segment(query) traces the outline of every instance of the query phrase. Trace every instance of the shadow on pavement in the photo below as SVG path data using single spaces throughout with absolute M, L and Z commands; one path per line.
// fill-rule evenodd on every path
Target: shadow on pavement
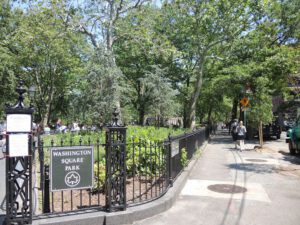
M 300 155 L 294 155 L 294 156 L 289 153 L 283 151 L 279 151 L 279 154 L 280 152 L 283 156 L 283 160 L 287 161 L 293 164 L 300 165 Z
M 230 143 L 232 142 L 232 140 L 231 136 L 225 134 L 225 135 L 221 133 L 217 132 L 217 134 L 215 134 L 212 138 L 209 143 L 213 145 L 215 144 L 219 144 Z
M 234 169 L 243 171 L 248 172 L 252 172 L 260 174 L 271 173 L 275 172 L 274 169 L 277 168 L 273 165 L 260 164 L 244 163 L 233 163 L 235 164 L 230 164 L 227 166 L 231 169 Z

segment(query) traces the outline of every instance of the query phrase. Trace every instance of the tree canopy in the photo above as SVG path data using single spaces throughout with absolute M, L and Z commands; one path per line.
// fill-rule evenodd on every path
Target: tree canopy
M 250 98 L 250 106 L 246 109 L 249 122 L 256 126 L 259 122 L 268 123 L 272 120 L 272 96 L 288 96 L 291 78 L 299 78 L 299 64 L 300 4 L 298 0 L 268 1 L 236 0 L 208 1 L 196 0 L 164 0 L 160 2 L 147 0 L 126 1 L 122 0 L 88 1 L 77 2 L 69 0 L 41 1 L 17 1 L 1 0 L 0 15 L 0 105 L 3 109 L 5 103 L 13 103 L 15 96 L 14 90 L 18 79 L 23 79 L 27 87 L 34 85 L 37 90 L 33 102 L 36 109 L 36 121 L 44 126 L 53 124 L 58 118 L 62 118 L 66 124 L 75 120 L 81 123 L 102 125 L 108 122 L 113 108 L 118 107 L 126 123 L 137 122 L 142 125 L 147 117 L 157 117 L 161 118 L 182 117 L 185 127 L 193 127 L 196 123 L 220 121 L 228 121 L 237 117 L 242 117 L 243 109 L 239 102 L 244 97 Z

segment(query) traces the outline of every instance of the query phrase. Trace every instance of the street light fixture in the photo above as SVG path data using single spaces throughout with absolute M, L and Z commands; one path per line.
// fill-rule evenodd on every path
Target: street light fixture
M 30 108 L 34 108 L 33 107 L 32 103 L 35 96 L 36 89 L 37 88 L 33 85 L 29 87 L 28 92 L 30 100 Z

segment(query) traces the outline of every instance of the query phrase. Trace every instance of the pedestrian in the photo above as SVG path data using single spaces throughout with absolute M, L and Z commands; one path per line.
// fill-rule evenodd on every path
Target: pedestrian
M 238 120 L 236 119 L 234 119 L 233 122 L 232 122 L 230 127 L 232 138 L 235 144 L 235 149 L 237 149 L 237 134 Z
M 237 128 L 237 139 L 239 143 L 240 149 L 240 151 L 243 151 L 245 148 L 244 142 L 246 135 L 246 128 L 243 124 L 243 121 L 241 121 L 240 120 L 239 125 Z

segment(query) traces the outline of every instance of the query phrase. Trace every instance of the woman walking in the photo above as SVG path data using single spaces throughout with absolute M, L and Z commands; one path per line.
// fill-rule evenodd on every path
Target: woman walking
M 243 121 L 241 121 L 240 120 L 239 125 L 237 128 L 237 139 L 239 143 L 240 148 L 240 152 L 241 151 L 245 149 L 244 141 L 246 136 L 246 128 L 243 124 Z

